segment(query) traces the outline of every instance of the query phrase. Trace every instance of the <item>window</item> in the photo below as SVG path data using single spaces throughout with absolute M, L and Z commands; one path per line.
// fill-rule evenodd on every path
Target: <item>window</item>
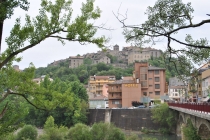
M 160 89 L 160 84 L 155 84 L 155 89 Z
M 155 82 L 159 82 L 160 80 L 160 78 L 159 77 L 155 77 Z
M 140 73 L 147 73 L 148 69 L 147 71 L 147 67 L 140 67 Z
M 143 87 L 147 87 L 147 81 L 141 81 L 141 86 Z
M 155 74 L 158 75 L 159 74 L 159 70 L 155 70 Z
M 143 92 L 143 95 L 146 96 L 147 96 L 147 92 Z
M 147 74 L 141 74 L 140 77 L 141 80 L 147 80 Z
M 118 101 L 112 101 L 112 104 L 120 104 L 120 102 Z
M 160 91 L 155 91 L 155 95 L 160 95 Z
M 113 94 L 112 92 L 112 96 L 113 98 Z
M 149 92 L 149 94 L 152 94 L 154 92 Z

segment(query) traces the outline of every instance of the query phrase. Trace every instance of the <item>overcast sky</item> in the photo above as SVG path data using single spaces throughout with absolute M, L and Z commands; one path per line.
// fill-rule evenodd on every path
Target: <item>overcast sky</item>
M 144 14 L 148 6 L 153 6 L 156 0 L 105 0 L 107 1 L 101 0 L 96 0 L 95 4 L 102 10 L 101 18 L 96 22 L 97 26 L 104 22 L 107 28 L 111 28 L 115 30 L 109 31 L 100 31 L 97 35 L 104 35 L 111 38 L 109 45 L 113 46 L 117 43 L 120 47 L 120 51 L 124 46 L 130 46 L 130 44 L 125 42 L 125 40 L 122 34 L 123 29 L 121 28 L 122 26 L 118 21 L 112 13 L 117 13 L 119 9 L 120 14 L 125 14 L 127 10 L 127 19 L 126 23 L 134 25 L 142 23 L 148 18 Z M 19 55 L 23 57 L 22 61 L 18 64 L 21 70 L 28 67 L 31 62 L 37 67 L 46 67 L 50 63 L 54 61 L 67 58 L 70 56 L 75 56 L 78 54 L 82 55 L 88 53 L 96 52 L 100 49 L 95 45 L 82 45 L 78 43 L 74 43 L 70 42 L 66 43 L 64 47 L 59 41 L 58 43 L 56 39 L 48 39 L 43 42 Z M 210 0 L 183 0 L 184 3 L 191 2 L 194 9 L 193 17 L 194 15 L 193 23 L 197 23 L 203 20 L 210 18 L 210 17 L 205 14 L 210 14 L 209 8 L 210 4 Z M 14 16 L 10 19 L 6 20 L 4 25 L 2 50 L 3 49 L 4 51 L 7 46 L 4 41 L 7 36 L 9 36 L 10 31 L 17 17 L 21 17 L 23 22 L 25 16 L 25 12 L 20 9 L 16 9 Z M 204 37 L 208 38 L 210 41 L 210 25 L 205 25 L 198 29 L 189 29 L 182 32 L 178 35 L 179 39 L 183 39 L 186 34 L 192 33 L 194 38 L 197 39 Z M 30 0 L 30 8 L 28 12 L 33 18 L 37 14 L 40 7 L 40 0 Z M 81 3 L 86 1 L 84 0 L 73 0 L 73 16 L 79 14 L 80 10 Z M 167 42 L 163 41 L 152 47 L 164 50 L 166 47 L 166 43 Z

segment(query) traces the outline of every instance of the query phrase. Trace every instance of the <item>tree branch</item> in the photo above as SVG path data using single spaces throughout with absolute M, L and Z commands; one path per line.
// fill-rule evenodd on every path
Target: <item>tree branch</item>
M 57 33 L 61 31 L 62 30 L 57 30 L 55 31 L 51 33 L 50 33 L 43 38 L 39 40 L 35 43 L 29 45 L 25 47 L 23 47 L 23 48 L 11 53 L 12 54 L 8 54 L 10 55 L 0 63 L 0 69 L 12 59 L 13 57 L 22 52 L 35 46 L 40 43 L 51 35 Z
M 6 112 L 8 104 L 8 101 L 5 106 L 0 115 L 0 118 L 1 120 Z
M 12 92 L 10 91 L 9 95 L 10 94 L 21 96 L 31 105 L 35 107 L 37 109 L 38 109 L 42 110 L 47 111 L 47 109 L 41 108 L 32 103 L 24 94 Z

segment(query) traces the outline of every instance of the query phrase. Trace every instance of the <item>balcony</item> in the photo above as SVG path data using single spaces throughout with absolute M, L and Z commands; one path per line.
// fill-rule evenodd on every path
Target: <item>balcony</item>
M 117 92 L 122 92 L 122 89 L 108 89 L 109 94 L 110 93 L 114 92 L 112 93 Z
M 98 84 L 94 85 L 97 87 L 102 87 L 104 85 Z
M 109 99 L 113 100 L 114 99 L 122 99 L 122 96 L 115 96 L 109 95 L 108 98 Z
M 96 88 L 96 91 L 102 91 L 102 88 Z

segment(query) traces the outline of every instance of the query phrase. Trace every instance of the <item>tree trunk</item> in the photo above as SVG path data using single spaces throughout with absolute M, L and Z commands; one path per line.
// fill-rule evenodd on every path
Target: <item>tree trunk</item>
M 0 22 L 0 53 L 1 55 L 1 51 L 2 39 L 3 27 L 3 22 Z

